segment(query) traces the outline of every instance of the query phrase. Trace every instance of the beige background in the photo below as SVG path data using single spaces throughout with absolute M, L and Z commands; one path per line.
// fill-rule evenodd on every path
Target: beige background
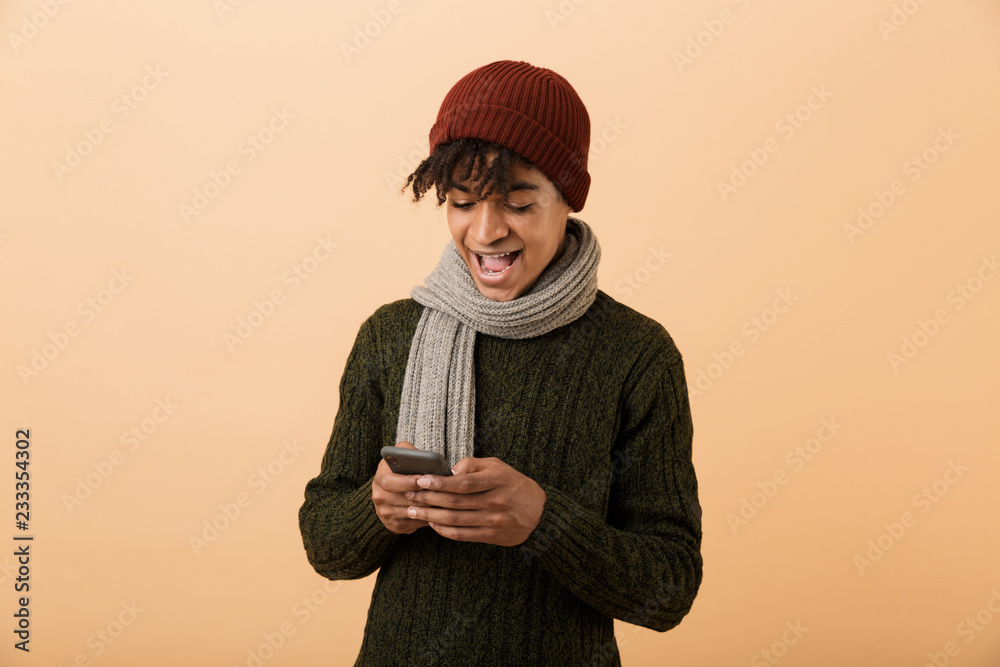
M 582 213 L 602 242 L 601 289 L 667 326 L 685 358 L 695 421 L 695 458 L 704 513 L 705 581 L 689 617 L 666 635 L 619 622 L 621 652 L 627 665 L 925 665 L 993 666 L 999 662 L 1000 606 L 997 382 L 1000 282 L 984 262 L 1000 253 L 997 156 L 1000 152 L 1000 8 L 995 1 L 775 1 L 462 3 L 456 2 L 65 2 L 37 0 L 0 3 L 2 93 L 0 259 L 0 435 L 4 555 L 13 553 L 15 430 L 31 428 L 31 653 L 13 649 L 14 556 L 0 556 L 2 665 L 253 665 L 263 643 L 266 666 L 350 665 L 358 652 L 373 579 L 325 584 L 306 562 L 296 519 L 306 481 L 316 474 L 336 412 L 338 380 L 360 323 L 383 303 L 403 297 L 430 271 L 449 237 L 442 212 L 428 202 L 414 207 L 390 185 L 417 165 L 441 99 L 458 77 L 495 59 L 521 59 L 563 73 L 589 107 L 594 133 L 591 194 Z M 718 185 L 761 150 L 744 183 L 723 198 Z M 860 207 L 878 212 L 878 196 L 893 203 L 865 229 L 851 231 Z M 197 548 L 191 541 L 213 520 L 226 528 Z M 89 153 L 72 169 L 53 166 L 75 149 Z M 233 344 L 241 317 L 259 325 Z M 194 216 L 197 191 L 214 197 Z M 927 151 L 926 171 L 911 161 Z

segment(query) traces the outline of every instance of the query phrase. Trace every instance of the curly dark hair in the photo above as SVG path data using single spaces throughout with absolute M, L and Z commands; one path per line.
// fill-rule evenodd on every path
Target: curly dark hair
M 505 199 L 511 192 L 509 173 L 512 166 L 520 164 L 528 168 L 537 168 L 533 163 L 508 147 L 484 140 L 473 138 L 461 138 L 438 146 L 407 178 L 400 191 L 404 192 L 412 185 L 413 201 L 418 202 L 433 186 L 436 192 L 437 206 L 442 205 L 446 200 L 456 165 L 461 165 L 462 170 L 458 177 L 460 181 L 477 181 L 474 191 L 477 197 L 484 198 L 497 191 Z M 487 156 L 496 152 L 496 157 L 486 170 Z M 556 189 L 562 197 L 561 191 L 556 185 Z

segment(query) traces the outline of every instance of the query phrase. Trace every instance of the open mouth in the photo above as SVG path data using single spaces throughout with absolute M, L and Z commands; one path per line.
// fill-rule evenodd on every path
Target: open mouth
M 478 253 L 474 253 L 476 257 L 479 267 L 483 275 L 491 277 L 503 275 L 515 264 L 521 253 L 520 249 L 506 253 L 493 255 L 483 255 Z

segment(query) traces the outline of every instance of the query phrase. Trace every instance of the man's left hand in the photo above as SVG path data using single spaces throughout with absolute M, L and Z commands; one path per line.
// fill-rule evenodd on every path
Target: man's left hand
M 453 476 L 425 475 L 417 480 L 422 490 L 407 492 L 407 496 L 426 505 L 407 508 L 409 517 L 427 521 L 431 528 L 441 535 L 454 540 L 486 543 L 502 546 L 515 546 L 524 542 L 535 529 L 540 521 L 547 497 L 545 491 L 534 481 L 496 457 L 484 458 L 466 457 L 453 466 Z

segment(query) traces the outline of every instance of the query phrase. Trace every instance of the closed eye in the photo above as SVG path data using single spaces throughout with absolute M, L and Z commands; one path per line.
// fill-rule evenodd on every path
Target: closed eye
M 520 207 L 507 204 L 506 207 L 514 213 L 524 213 L 531 209 L 534 204 L 532 203 Z M 475 205 L 475 202 L 457 203 L 459 202 L 451 202 L 450 205 L 454 208 L 462 210 L 468 209 Z

